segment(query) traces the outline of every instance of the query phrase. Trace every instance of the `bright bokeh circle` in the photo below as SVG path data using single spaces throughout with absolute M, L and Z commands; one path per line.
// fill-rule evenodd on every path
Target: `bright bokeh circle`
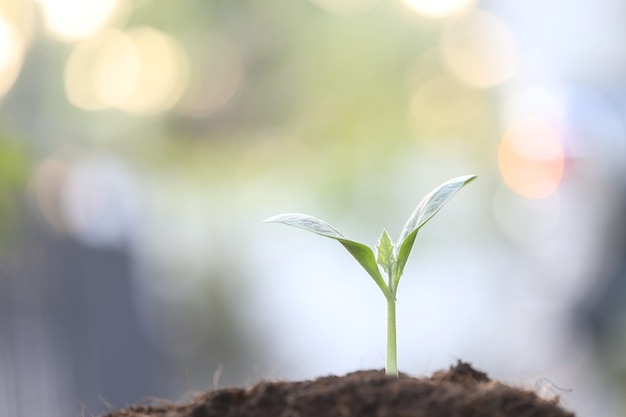
M 475 0 L 400 0 L 403 5 L 413 12 L 419 15 L 430 18 L 442 18 L 458 14 L 470 8 L 475 2 Z
M 180 45 L 169 35 L 148 27 L 141 27 L 127 32 L 116 29 L 108 29 L 78 43 L 74 48 L 67 61 L 65 71 L 65 87 L 68 99 L 71 103 L 80 108 L 91 111 L 115 108 L 131 113 L 140 114 L 154 114 L 169 110 L 180 98 L 186 87 L 188 80 L 188 64 L 186 55 Z
M 121 8 L 121 0 L 39 0 L 49 34 L 60 40 L 67 41 L 73 41 L 90 36 L 107 25 Z
M 511 190 L 524 197 L 531 199 L 542 199 L 551 196 L 559 186 L 564 172 L 564 152 L 559 133 L 547 122 L 539 118 L 525 118 L 515 122 L 505 132 L 498 149 L 498 161 L 501 175 L 503 180 Z
M 25 42 L 23 38 L 16 28 L 11 23 L 0 16 L 0 97 L 6 93 L 13 85 L 21 69 L 25 52 Z

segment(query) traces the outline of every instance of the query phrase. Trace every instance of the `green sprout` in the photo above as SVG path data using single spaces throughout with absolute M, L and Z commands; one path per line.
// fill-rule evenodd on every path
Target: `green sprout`
M 444 183 L 429 193 L 418 205 L 404 226 L 396 246 L 384 229 L 377 245 L 377 257 L 371 248 L 364 244 L 349 239 L 328 223 L 309 215 L 293 213 L 281 214 L 268 218 L 263 222 L 281 223 L 300 228 L 339 241 L 375 281 L 385 297 L 387 305 L 387 325 L 386 374 L 398 376 L 396 332 L 396 297 L 398 285 L 413 246 L 417 233 L 461 188 L 475 179 L 474 174 L 455 178 Z M 387 277 L 387 281 L 382 277 L 381 270 Z

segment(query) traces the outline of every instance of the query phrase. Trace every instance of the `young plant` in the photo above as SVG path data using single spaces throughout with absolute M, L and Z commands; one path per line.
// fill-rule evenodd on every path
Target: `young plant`
M 477 176 L 469 175 L 452 179 L 444 183 L 429 193 L 418 205 L 404 226 L 397 243 L 394 245 L 386 230 L 383 230 L 377 246 L 377 257 L 371 248 L 364 244 L 349 239 L 328 223 L 309 215 L 292 213 L 282 214 L 268 218 L 264 222 L 281 223 L 300 228 L 339 241 L 375 281 L 385 297 L 387 305 L 387 335 L 386 374 L 398 376 L 396 337 L 396 297 L 398 285 L 411 251 L 418 231 L 427 222 L 464 186 L 474 180 Z M 386 275 L 387 279 L 383 278 L 381 271 Z

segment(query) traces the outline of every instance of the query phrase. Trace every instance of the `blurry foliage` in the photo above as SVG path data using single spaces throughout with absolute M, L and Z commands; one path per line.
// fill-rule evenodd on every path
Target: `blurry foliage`
M 28 167 L 26 153 L 18 138 L 12 136 L 5 133 L 0 133 L 0 246 L 4 243 L 12 230 L 14 223 L 15 216 L 22 209 L 23 191 L 27 181 Z
M 131 1 L 118 25 L 124 29 L 146 25 L 164 32 L 181 42 L 190 60 L 190 93 L 205 88 L 215 63 L 223 64 L 225 50 L 240 64 L 242 75 L 232 98 L 222 109 L 194 118 L 177 108 L 164 114 L 139 116 L 115 110 L 89 112 L 75 108 L 68 101 L 63 90 L 63 66 L 75 44 L 58 42 L 38 33 L 29 48 L 20 77 L 7 96 L 4 112 L 15 121 L 38 155 L 50 156 L 74 147 L 87 153 L 102 151 L 118 154 L 141 174 L 157 178 L 168 172 L 183 171 L 207 186 L 215 184 L 233 187 L 234 192 L 255 188 L 256 203 L 270 192 L 293 196 L 294 190 L 306 190 L 310 199 L 329 202 L 332 208 L 348 213 L 363 203 L 364 186 L 382 202 L 394 191 L 387 186 L 390 171 L 432 153 L 432 148 L 455 148 L 457 154 L 468 153 L 473 158 L 485 158 L 482 149 L 494 130 L 493 105 L 487 92 L 462 85 L 444 70 L 436 50 L 444 23 L 423 21 L 402 12 L 394 2 L 380 2 L 373 10 L 349 18 L 326 13 L 310 1 L 195 1 L 183 2 Z M 376 211 L 378 206 L 368 204 L 369 210 Z
M 203 119 L 173 118 L 173 144 L 179 143 L 192 161 L 212 161 L 205 164 L 206 169 L 216 170 L 220 181 L 241 174 L 241 164 L 250 165 L 243 170 L 256 176 L 264 172 L 290 172 L 281 178 L 286 189 L 293 180 L 317 194 L 319 200 L 334 202 L 337 208 L 349 208 L 354 195 L 354 184 L 357 179 L 381 177 L 405 153 L 419 153 L 422 142 L 446 139 L 446 144 L 460 145 L 470 139 L 470 145 L 461 145 L 461 152 L 483 146 L 493 127 L 491 104 L 484 92 L 466 87 L 445 76 L 437 54 L 430 52 L 439 35 L 438 24 L 424 25 L 418 24 L 389 4 L 381 3 L 374 12 L 348 18 L 330 15 L 308 2 L 275 1 L 270 4 L 254 2 L 216 2 L 189 18 L 195 23 L 179 29 L 192 58 L 220 37 L 232 40 L 242 55 L 245 75 L 235 100 L 226 110 Z M 415 115 L 410 114 L 414 90 L 429 82 L 423 105 Z M 384 185 L 370 180 L 373 194 L 383 194 L 387 191 Z

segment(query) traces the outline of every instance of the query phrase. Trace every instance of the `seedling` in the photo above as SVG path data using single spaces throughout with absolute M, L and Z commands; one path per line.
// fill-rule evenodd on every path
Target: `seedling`
M 384 229 L 376 247 L 377 257 L 371 248 L 364 244 L 349 239 L 332 226 L 324 221 L 309 215 L 292 213 L 282 214 L 268 218 L 264 222 L 281 223 L 300 228 L 339 241 L 375 281 L 385 297 L 387 305 L 387 335 L 386 374 L 398 376 L 396 333 L 396 297 L 398 285 L 413 246 L 417 233 L 461 188 L 475 179 L 475 175 L 468 175 L 449 180 L 430 192 L 418 205 L 404 226 L 398 241 L 395 245 Z M 387 276 L 387 281 L 383 277 L 381 271 Z

